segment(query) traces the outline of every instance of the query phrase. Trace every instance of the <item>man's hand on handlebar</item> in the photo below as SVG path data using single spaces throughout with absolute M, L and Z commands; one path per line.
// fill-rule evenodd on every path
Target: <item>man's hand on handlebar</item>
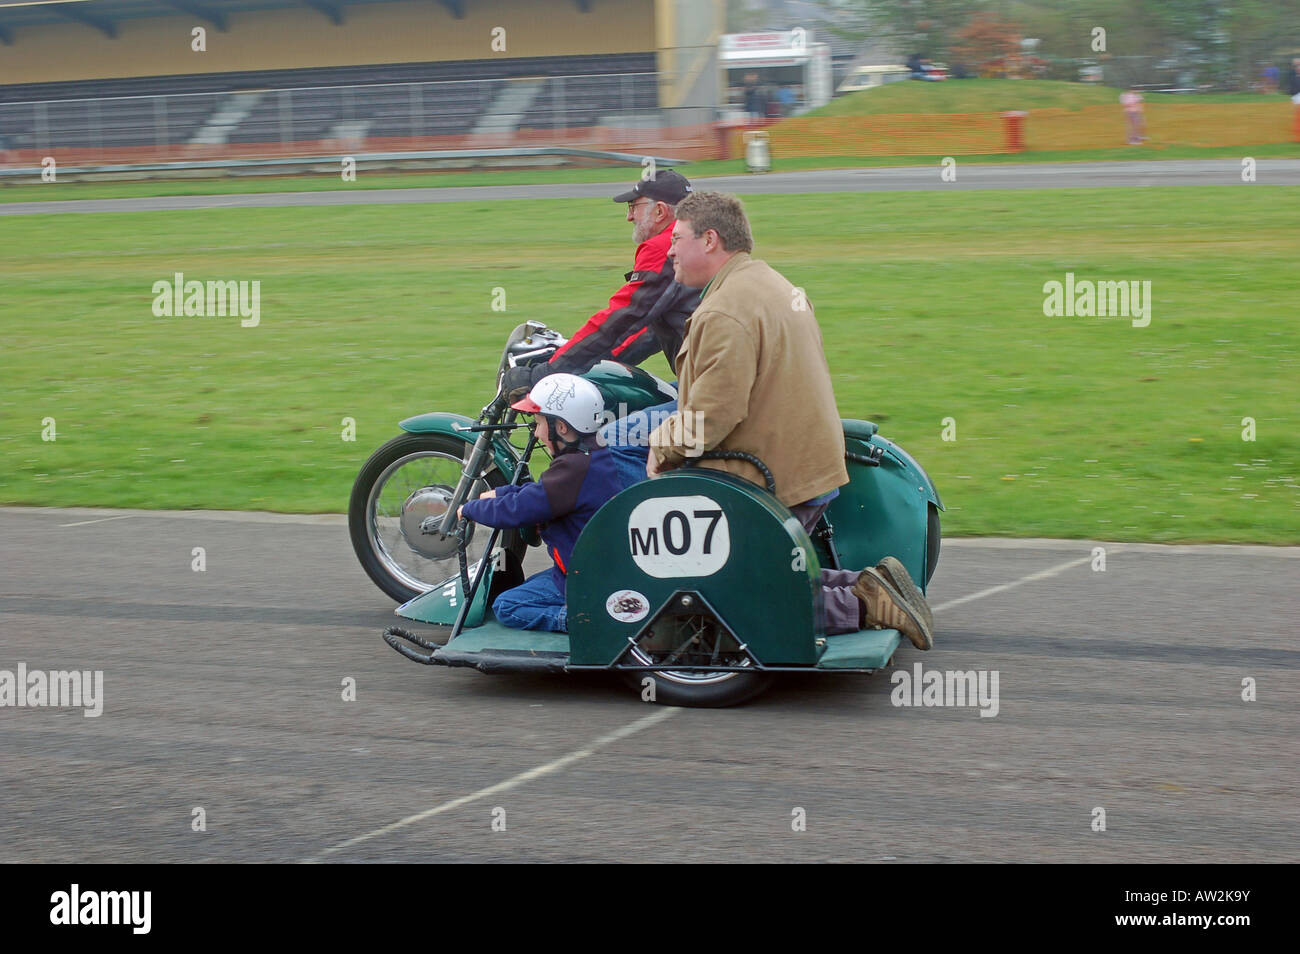
M 534 375 L 534 366 L 519 365 L 506 369 L 503 376 L 502 389 L 509 404 L 513 404 L 525 397 L 531 390 L 535 382 Z

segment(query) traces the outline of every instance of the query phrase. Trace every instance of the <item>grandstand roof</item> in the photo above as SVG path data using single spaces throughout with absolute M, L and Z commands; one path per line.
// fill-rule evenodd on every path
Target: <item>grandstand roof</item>
M 79 23 L 113 38 L 117 35 L 118 25 L 125 20 L 179 16 L 199 19 L 222 31 L 226 29 L 229 15 L 257 11 L 299 9 L 325 17 L 337 25 L 345 22 L 348 7 L 371 3 L 416 2 L 416 0 L 0 0 L 0 43 L 10 45 L 21 41 L 24 28 L 56 24 Z M 453 18 L 462 19 L 469 0 L 437 0 Z M 588 0 L 574 0 L 579 10 L 586 11 L 589 6 Z

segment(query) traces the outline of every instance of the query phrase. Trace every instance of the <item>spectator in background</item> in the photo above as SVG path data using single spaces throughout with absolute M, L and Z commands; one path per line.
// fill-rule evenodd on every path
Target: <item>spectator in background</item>
M 777 94 L 777 98 L 780 108 L 780 112 L 782 116 L 789 116 L 793 113 L 795 102 L 795 96 L 793 88 L 790 84 L 785 84 L 780 87 Z
M 1120 95 L 1120 101 L 1125 113 L 1127 125 L 1129 145 L 1137 145 L 1146 141 L 1143 108 L 1143 97 L 1133 86 Z
M 761 118 L 765 113 L 765 105 L 763 101 L 762 91 L 758 81 L 757 73 L 747 73 L 744 80 L 744 110 L 753 118 Z
M 1268 94 L 1276 93 L 1279 88 L 1279 80 L 1280 72 L 1276 65 L 1269 64 L 1264 67 L 1261 73 L 1261 92 Z
M 1291 70 L 1289 70 L 1285 92 L 1292 97 L 1292 101 L 1300 106 L 1300 57 L 1293 59 Z

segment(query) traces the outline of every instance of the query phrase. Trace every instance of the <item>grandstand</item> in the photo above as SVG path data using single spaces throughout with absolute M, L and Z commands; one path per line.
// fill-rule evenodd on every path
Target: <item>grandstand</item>
M 716 38 L 722 23 L 721 2 L 689 3 L 679 0 L 445 0 L 352 0 L 348 2 L 125 0 L 70 0 L 16 4 L 0 2 L 0 162 L 30 164 L 49 154 L 63 161 L 118 163 L 319 154 L 340 148 L 406 150 L 543 145 L 634 148 L 670 142 L 688 151 L 715 148 L 717 141 L 708 128 L 717 107 Z M 690 45 L 673 39 L 689 32 Z

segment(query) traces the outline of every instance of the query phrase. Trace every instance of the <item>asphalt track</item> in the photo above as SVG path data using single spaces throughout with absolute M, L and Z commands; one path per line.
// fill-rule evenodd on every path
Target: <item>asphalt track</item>
M 967 165 L 958 158 L 955 181 L 942 181 L 940 166 L 829 170 L 691 179 L 695 188 L 739 194 L 808 194 L 812 193 L 1169 186 L 1243 185 L 1241 159 Z M 62 200 L 0 204 L 0 215 L 151 211 L 163 210 L 420 203 L 555 198 L 609 198 L 617 189 L 617 182 L 501 186 L 426 188 L 228 195 L 150 197 L 91 200 Z M 1300 185 L 1300 159 L 1258 159 L 1253 184 Z
M 389 861 L 838 861 L 1295 862 L 1298 710 L 1300 548 L 1121 545 L 1071 541 L 947 541 L 930 594 L 937 613 L 935 651 L 899 650 L 895 669 L 998 671 L 997 716 L 982 717 L 978 709 L 891 705 L 891 674 L 790 676 L 751 704 L 722 711 L 654 707 L 606 676 L 495 676 L 414 665 L 381 644 L 394 605 L 361 573 L 341 517 L 0 508 L 0 669 L 103 670 L 103 715 L 87 719 L 79 709 L 0 708 L 0 860 L 12 862 Z M 1092 569 L 1096 545 L 1106 547 L 1105 571 Z M 206 571 L 191 569 L 197 546 L 206 549 Z M 196 807 L 205 810 L 206 832 L 191 830 Z M 356 701 L 341 698 L 346 678 L 356 680 Z M 796 808 L 806 812 L 806 831 L 791 830 Z M 1106 831 L 1093 831 L 1096 808 L 1105 809 Z M 1241 698 L 1247 678 L 1255 680 L 1256 701 Z

